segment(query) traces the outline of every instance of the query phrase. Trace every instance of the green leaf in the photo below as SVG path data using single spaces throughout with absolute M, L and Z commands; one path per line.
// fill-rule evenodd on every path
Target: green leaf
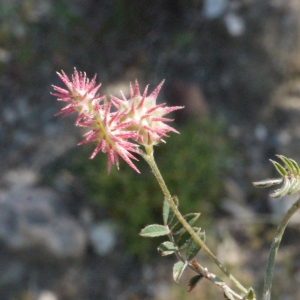
M 201 248 L 199 244 L 198 246 L 198 243 L 192 239 L 192 240 L 188 246 L 186 253 L 186 259 L 189 261 L 195 257 L 200 250 Z M 201 232 L 199 231 L 198 235 L 203 242 L 205 241 L 205 232 Z
M 280 175 L 285 176 L 287 175 L 287 173 L 284 167 L 282 166 L 277 162 L 270 159 L 270 160 L 273 164 L 276 169 Z
M 173 267 L 173 278 L 175 282 L 178 282 L 183 273 L 183 272 L 185 269 L 188 263 L 188 262 L 185 263 L 181 261 L 180 261 L 176 263 L 175 263 Z
M 174 214 L 167 199 L 165 197 L 163 205 L 163 221 L 165 225 L 169 225 L 172 221 L 174 217 Z M 177 197 L 173 197 L 173 201 L 178 208 L 179 202 Z
M 157 249 L 159 253 L 163 256 L 166 256 L 174 253 L 177 249 L 178 248 L 174 245 L 175 244 L 169 241 L 166 241 L 159 245 Z
M 185 232 L 186 230 L 186 228 L 178 221 L 171 229 L 173 235 L 181 234 Z M 184 218 L 189 224 L 190 225 L 192 226 L 196 221 L 199 218 L 200 214 L 201 213 L 192 213 L 185 215 Z
M 179 250 L 182 250 L 186 248 L 190 244 L 193 239 L 190 234 L 190 233 L 186 231 L 186 232 L 183 233 L 179 235 L 175 236 L 175 238 L 176 244 Z M 200 232 L 201 228 L 195 227 L 193 227 L 194 232 Z
M 296 171 L 296 175 L 300 175 L 300 170 L 299 165 L 296 163 L 297 162 L 292 159 L 289 159 L 291 164 L 293 164 L 294 167 Z
M 173 213 L 168 201 L 165 196 L 163 204 L 163 219 L 164 225 L 165 225 L 169 224 L 169 220 L 173 218 L 173 214 L 171 213 Z
M 253 182 L 253 185 L 257 188 L 263 188 L 270 187 L 274 185 L 280 184 L 283 180 L 283 178 L 280 178 L 276 179 L 268 179 L 256 182 Z
M 197 275 L 191 278 L 188 285 L 189 287 L 188 293 L 189 292 L 190 292 L 195 288 L 198 283 L 203 277 L 203 275 L 199 274 L 201 275 Z
M 286 167 L 289 171 L 292 174 L 296 175 L 297 171 L 297 169 L 295 169 L 293 164 L 291 163 L 290 159 L 289 159 L 282 155 L 277 155 L 277 157 L 279 157 L 284 163 Z
M 186 248 L 191 241 L 191 239 L 192 239 L 190 234 L 187 231 L 183 233 L 184 234 L 179 235 L 176 241 L 176 244 L 180 251 L 181 250 L 182 250 Z M 198 228 L 195 230 L 198 231 Z
M 227 300 L 235 300 L 232 294 L 227 290 L 225 290 L 224 293 L 224 298 Z
M 288 192 L 290 188 L 291 184 L 290 186 L 290 180 L 286 177 L 285 177 L 282 185 L 281 188 L 276 190 L 272 193 L 270 195 L 271 198 L 279 198 L 285 196 Z
M 297 177 L 291 178 L 290 181 L 290 187 L 288 193 L 290 195 L 295 193 L 299 191 L 300 187 L 300 179 L 298 175 Z
M 144 229 L 141 230 L 140 235 L 144 237 L 155 237 L 167 235 L 170 233 L 170 229 L 166 226 L 161 225 L 157 224 L 147 225 Z
M 253 300 L 257 299 L 255 297 L 255 295 L 254 291 L 251 287 L 248 292 L 244 297 L 243 300 Z

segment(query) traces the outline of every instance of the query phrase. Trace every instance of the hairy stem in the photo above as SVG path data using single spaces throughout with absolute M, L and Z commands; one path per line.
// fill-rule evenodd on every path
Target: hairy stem
M 274 265 L 276 256 L 286 227 L 289 221 L 293 215 L 300 207 L 300 197 L 290 208 L 284 216 L 284 217 L 278 226 L 271 246 L 266 272 L 264 285 L 263 292 L 263 300 L 267 300 L 271 299 L 271 292 L 273 273 Z
M 170 193 L 158 168 L 155 162 L 153 155 L 149 155 L 141 151 L 141 155 L 146 161 L 149 165 L 155 176 L 161 188 L 163 193 L 175 215 L 180 223 L 182 224 L 192 237 L 209 257 L 223 272 L 236 286 L 241 292 L 245 294 L 247 293 L 247 289 L 242 285 L 240 283 L 221 263 L 217 258 L 210 250 L 188 223 L 184 218 L 178 209 L 174 202 Z M 151 152 L 146 149 L 147 153 Z
M 229 291 L 232 295 L 238 299 L 243 299 L 243 297 L 234 292 L 229 286 L 218 277 L 214 274 L 209 272 L 207 269 L 202 266 L 195 260 L 188 262 L 188 268 L 189 268 L 198 274 L 201 275 L 219 287 L 225 291 L 225 290 Z M 186 261 L 179 250 L 177 249 L 175 252 L 175 254 L 179 260 L 183 262 L 184 263 L 186 263 Z M 170 241 L 175 245 L 176 244 L 172 234 L 168 235 Z
M 194 269 L 192 270 L 198 270 L 197 274 L 198 273 L 199 273 L 219 287 L 225 292 L 226 291 L 230 292 L 231 295 L 238 299 L 243 299 L 243 296 L 241 296 L 236 293 L 224 282 L 218 277 L 214 274 L 209 272 L 207 269 L 202 266 L 196 261 L 195 260 L 189 264 L 192 265 Z

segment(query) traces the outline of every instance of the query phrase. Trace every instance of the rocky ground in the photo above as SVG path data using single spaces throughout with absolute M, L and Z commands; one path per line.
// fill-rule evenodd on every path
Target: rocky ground
M 94 217 L 102 212 L 95 212 L 81 194 L 82 189 L 68 172 L 61 172 L 54 185 L 45 185 L 43 170 L 63 156 L 78 143 L 80 134 L 72 124 L 72 120 L 53 117 L 61 106 L 50 94 L 52 84 L 61 85 L 54 71 L 63 69 L 70 74 L 74 66 L 91 74 L 97 73 L 107 93 L 124 88 L 127 83 L 137 78 L 143 83 L 149 82 L 154 86 L 163 78 L 168 79 L 162 95 L 168 103 L 186 105 L 185 113 L 174 116 L 181 123 L 192 117 L 220 119 L 224 122 L 228 139 L 238 155 L 232 164 L 234 172 L 224 179 L 227 194 L 223 202 L 224 215 L 213 230 L 217 236 L 228 237 L 220 240 L 217 249 L 220 259 L 233 267 L 246 280 L 253 280 L 258 287 L 263 277 L 262 265 L 266 263 L 267 255 L 266 239 L 270 240 L 269 230 L 262 230 L 261 223 L 267 223 L 272 229 L 273 219 L 269 213 L 283 213 L 288 199 L 278 200 L 275 204 L 268 202 L 266 193 L 254 190 L 250 182 L 271 176 L 271 164 L 267 161 L 278 152 L 299 162 L 300 129 L 300 2 L 296 0 L 244 0 L 192 1 L 185 3 L 181 1 L 139 2 L 129 5 L 124 1 L 107 1 L 3 0 L 0 4 L 0 148 L 1 165 L 0 192 L 0 299 L 72 300 L 117 299 L 222 299 L 222 294 L 212 294 L 213 288 L 203 285 L 191 295 L 177 289 L 171 281 L 172 260 L 156 258 L 142 264 L 124 251 L 117 241 L 117 231 L 113 221 Z M 300 299 L 299 280 L 299 251 L 297 251 L 298 223 L 297 219 L 290 229 L 279 257 L 279 266 L 276 270 L 274 287 L 276 299 Z

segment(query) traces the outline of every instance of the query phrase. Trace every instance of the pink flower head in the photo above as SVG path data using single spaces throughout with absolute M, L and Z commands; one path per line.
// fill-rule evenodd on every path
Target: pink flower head
M 122 114 L 118 112 L 110 113 L 111 103 L 107 103 L 106 105 L 99 106 L 95 111 L 95 115 L 87 115 L 84 121 L 79 124 L 81 126 L 88 127 L 92 129 L 84 135 L 85 139 L 78 145 L 81 145 L 90 142 L 95 142 L 98 144 L 90 157 L 92 160 L 98 152 L 108 153 L 108 172 L 110 172 L 112 164 L 116 164 L 119 170 L 119 166 L 118 155 L 120 155 L 128 164 L 131 167 L 139 173 L 139 171 L 130 159 L 138 160 L 129 152 L 139 153 L 137 144 L 129 142 L 128 139 L 135 139 L 137 135 L 134 131 L 126 130 L 126 128 L 132 124 L 129 122 L 121 122 Z
M 60 101 L 71 102 L 66 107 L 62 109 L 58 114 L 68 115 L 74 112 L 78 112 L 78 116 L 75 125 L 82 127 L 87 127 L 91 130 L 85 134 L 85 138 L 79 145 L 91 142 L 98 143 L 90 158 L 94 158 L 98 152 L 108 153 L 108 172 L 110 172 L 112 164 L 116 164 L 119 169 L 118 154 L 135 170 L 140 172 L 132 162 L 132 159 L 137 160 L 130 152 L 139 153 L 138 145 L 128 141 L 130 139 L 134 140 L 138 137 L 136 132 L 127 129 L 133 122 L 122 120 L 123 113 L 117 112 L 111 112 L 112 103 L 107 103 L 105 100 L 103 104 L 99 103 L 106 98 L 96 94 L 100 86 L 95 84 L 96 74 L 91 81 L 87 78 L 85 73 L 79 72 L 75 69 L 71 82 L 63 71 L 57 74 L 67 87 L 68 90 L 55 86 L 53 86 L 57 93 L 52 93 Z
M 52 95 L 58 97 L 59 101 L 69 102 L 70 104 L 60 110 L 56 115 L 62 114 L 65 116 L 70 114 L 74 112 L 78 112 L 78 117 L 76 121 L 76 125 L 80 122 L 81 118 L 88 114 L 93 113 L 94 106 L 106 98 L 104 97 L 100 97 L 97 93 L 101 85 L 102 84 L 96 85 L 96 73 L 91 81 L 86 77 L 86 73 L 78 72 L 74 67 L 74 72 L 72 76 L 72 81 L 70 81 L 67 75 L 61 70 L 61 73 L 57 72 L 58 75 L 66 86 L 67 86 L 68 90 L 61 88 L 57 86 L 53 86 L 54 90 L 58 93 L 52 93 Z
M 122 157 L 128 165 L 138 172 L 138 170 L 131 160 L 138 160 L 132 153 L 141 154 L 138 148 L 140 144 L 145 146 L 147 153 L 153 153 L 153 146 L 160 142 L 164 142 L 163 138 L 166 137 L 168 132 L 177 132 L 176 130 L 164 123 L 174 121 L 163 116 L 169 113 L 184 107 L 180 106 L 167 107 L 165 103 L 160 104 L 156 104 L 156 100 L 163 83 L 162 81 L 157 88 L 147 97 L 148 85 L 145 89 L 143 95 L 141 95 L 138 82 L 136 80 L 134 88 L 130 84 L 130 99 L 127 99 L 122 93 L 122 100 L 111 95 L 111 101 L 107 102 L 106 97 L 100 97 L 97 93 L 101 85 L 96 85 L 96 75 L 90 80 L 86 77 L 86 73 L 78 72 L 75 68 L 71 82 L 65 72 L 57 73 L 65 85 L 67 86 L 68 90 L 56 86 L 52 86 L 56 92 L 52 94 L 57 97 L 59 101 L 70 102 L 67 106 L 60 110 L 59 114 L 68 115 L 74 112 L 79 113 L 74 125 L 89 128 L 89 131 L 84 135 L 85 139 L 79 145 L 91 142 L 96 143 L 97 145 L 90 158 L 94 158 L 98 152 L 108 153 L 108 172 L 114 163 L 119 169 L 119 163 L 118 156 Z M 115 107 L 113 111 L 111 110 L 113 103 Z
M 156 104 L 156 100 L 164 81 L 162 81 L 152 93 L 147 97 L 148 86 L 147 85 L 142 96 L 140 92 L 138 81 L 136 79 L 134 89 L 130 84 L 130 99 L 127 100 L 122 91 L 122 99 L 111 96 L 112 101 L 119 111 L 124 113 L 123 120 L 131 121 L 132 125 L 127 129 L 135 130 L 138 134 L 138 142 L 146 147 L 155 145 L 161 142 L 165 142 L 162 137 L 168 137 L 167 132 L 174 132 L 179 133 L 174 128 L 164 123 L 174 121 L 168 118 L 164 118 L 163 116 L 173 111 L 184 108 L 180 106 L 167 107 L 165 103 L 160 104 Z

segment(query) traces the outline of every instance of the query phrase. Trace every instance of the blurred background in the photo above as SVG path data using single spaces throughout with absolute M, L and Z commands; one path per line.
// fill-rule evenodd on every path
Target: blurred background
M 167 143 L 156 147 L 155 154 L 158 164 L 172 193 L 178 195 L 182 213 L 201 211 L 199 225 L 207 232 L 207 243 L 222 261 L 243 284 L 261 291 L 268 252 L 278 219 L 295 199 L 291 197 L 270 202 L 267 191 L 253 189 L 251 182 L 276 176 L 268 159 L 279 153 L 300 162 L 300 0 L 171 0 L 149 1 L 101 0 L 0 0 L 0 7 L 0 220 L 0 298 L 4 300 L 132 300 L 223 299 L 221 290 L 204 280 L 189 294 L 187 284 L 193 273 L 187 272 L 178 286 L 172 280 L 172 268 L 176 257 L 161 258 L 156 250 L 160 240 L 148 240 L 137 235 L 145 225 L 161 221 L 162 195 L 147 165 L 142 160 L 136 165 L 143 173 L 137 174 L 122 162 L 119 172 L 115 167 L 107 177 L 107 156 L 99 154 L 94 160 L 88 160 L 94 145 L 77 146 L 83 132 L 73 126 L 75 116 L 64 118 L 54 116 L 62 106 L 51 94 L 51 84 L 63 86 L 55 72 L 63 69 L 70 77 L 74 67 L 92 77 L 96 72 L 102 85 L 100 92 L 120 96 L 120 89 L 127 95 L 130 82 L 138 79 L 142 88 L 149 83 L 151 92 L 162 79 L 167 79 L 157 100 L 173 105 L 184 105 L 185 109 L 174 113 L 174 127 L 180 131 L 180 135 L 172 134 Z M 275 270 L 272 299 L 300 299 L 299 215 L 285 234 Z M 223 276 L 201 252 L 198 260 L 211 271 Z

